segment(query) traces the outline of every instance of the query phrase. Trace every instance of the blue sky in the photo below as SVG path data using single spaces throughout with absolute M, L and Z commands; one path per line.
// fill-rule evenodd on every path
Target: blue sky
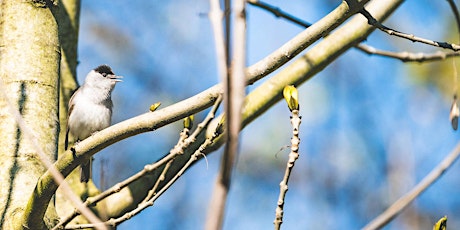
M 420 64 L 405 64 L 396 60 L 367 55 L 352 49 L 299 88 L 302 119 L 300 157 L 295 166 L 286 200 L 284 229 L 356 229 L 363 226 L 419 181 L 456 145 L 459 134 L 453 131 L 448 120 L 450 100 L 436 85 L 418 82 L 413 74 Z M 209 10 L 208 1 L 145 1 L 136 0 L 128 2 L 98 1 L 83 1 L 80 26 L 78 79 L 82 82 L 87 72 L 100 64 L 109 64 L 116 73 L 125 76 L 114 92 L 114 123 L 147 112 L 151 103 L 159 101 L 166 106 L 191 96 L 217 83 L 220 79 L 217 75 L 212 30 L 206 14 Z M 280 149 L 290 143 L 289 111 L 283 103 L 278 103 L 242 132 L 241 149 L 228 203 L 225 229 L 267 229 L 273 226 L 274 212 L 288 151 Z M 208 156 L 209 166 L 203 161 L 194 166 L 150 208 L 121 225 L 119 229 L 202 229 L 220 157 L 219 151 Z M 97 155 L 94 167 L 97 182 L 102 159 L 106 162 L 104 166 L 106 186 L 116 183 L 159 158 L 175 144 L 181 124 L 177 123 L 153 132 L 132 137 L 104 150 Z M 448 214 L 450 227 L 460 226 L 458 218 L 460 200 L 457 196 L 459 168 L 457 164 L 385 229 L 429 229 L 438 218 Z M 450 30 L 452 18 L 446 1 L 406 1 L 386 23 L 388 26 L 434 40 L 443 40 Z M 300 32 L 301 28 L 248 5 L 248 65 L 255 63 Z M 298 17 L 314 23 L 334 8 L 340 1 L 273 1 L 267 1 Z M 376 31 L 365 42 L 378 48 L 398 51 L 436 51 L 434 48 L 407 42 Z M 197 119 L 203 118 L 206 113 L 199 113 Z M 406 222 L 415 219 L 419 225 Z M 248 91 L 259 85 L 255 83 Z

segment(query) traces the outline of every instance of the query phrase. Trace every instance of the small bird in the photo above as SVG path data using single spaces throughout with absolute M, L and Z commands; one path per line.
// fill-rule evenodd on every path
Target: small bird
M 113 104 L 111 98 L 111 94 L 117 82 L 120 82 L 122 77 L 115 75 L 110 67 L 106 65 L 101 65 L 90 71 L 86 77 L 84 84 L 76 90 L 70 99 L 69 106 L 65 144 L 66 151 L 68 147 L 69 131 L 76 142 L 85 139 L 95 133 L 110 126 L 111 122 L 112 110 Z M 91 176 L 91 159 L 89 161 L 81 165 L 81 173 L 80 182 L 88 182 Z

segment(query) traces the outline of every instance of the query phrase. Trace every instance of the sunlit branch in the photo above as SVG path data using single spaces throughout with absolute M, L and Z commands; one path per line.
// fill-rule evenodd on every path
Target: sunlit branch
M 89 197 L 83 204 L 87 206 L 92 206 L 109 196 L 120 191 L 122 189 L 149 173 L 157 169 L 161 166 L 170 162 L 177 156 L 183 153 L 184 149 L 188 147 L 197 140 L 197 136 L 204 131 L 214 117 L 216 112 L 220 105 L 222 101 L 222 96 L 219 96 L 205 118 L 201 123 L 197 125 L 196 129 L 192 133 L 192 134 L 182 141 L 179 141 L 177 145 L 162 159 L 152 164 L 146 166 L 139 172 L 125 180 L 116 184 L 110 188 L 94 197 Z M 72 214 L 66 217 L 62 218 L 59 224 L 54 227 L 53 230 L 60 229 L 61 226 L 64 226 L 70 222 L 70 221 L 81 213 L 75 209 Z

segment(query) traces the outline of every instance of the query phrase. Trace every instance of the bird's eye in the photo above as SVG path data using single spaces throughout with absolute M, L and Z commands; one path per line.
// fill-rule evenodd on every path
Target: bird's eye
M 101 73 L 103 77 L 106 77 L 107 75 L 107 73 Z

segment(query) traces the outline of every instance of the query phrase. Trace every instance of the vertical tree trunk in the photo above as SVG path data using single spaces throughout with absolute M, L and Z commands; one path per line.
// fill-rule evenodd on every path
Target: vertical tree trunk
M 58 109 L 60 48 L 59 44 L 57 20 L 54 16 L 58 8 L 50 1 L 34 1 L 2 0 L 0 7 L 0 76 L 1 80 L 0 97 L 0 215 L 0 229 L 15 229 L 27 227 L 31 229 L 38 229 L 43 227 L 43 220 L 37 220 L 37 226 L 23 226 L 19 221 L 24 214 L 25 207 L 39 177 L 46 169 L 41 162 L 34 142 L 42 149 L 48 159 L 52 161 L 56 158 L 59 128 Z M 26 131 L 19 128 L 16 118 L 12 115 L 11 110 L 19 111 L 33 139 L 27 138 Z

